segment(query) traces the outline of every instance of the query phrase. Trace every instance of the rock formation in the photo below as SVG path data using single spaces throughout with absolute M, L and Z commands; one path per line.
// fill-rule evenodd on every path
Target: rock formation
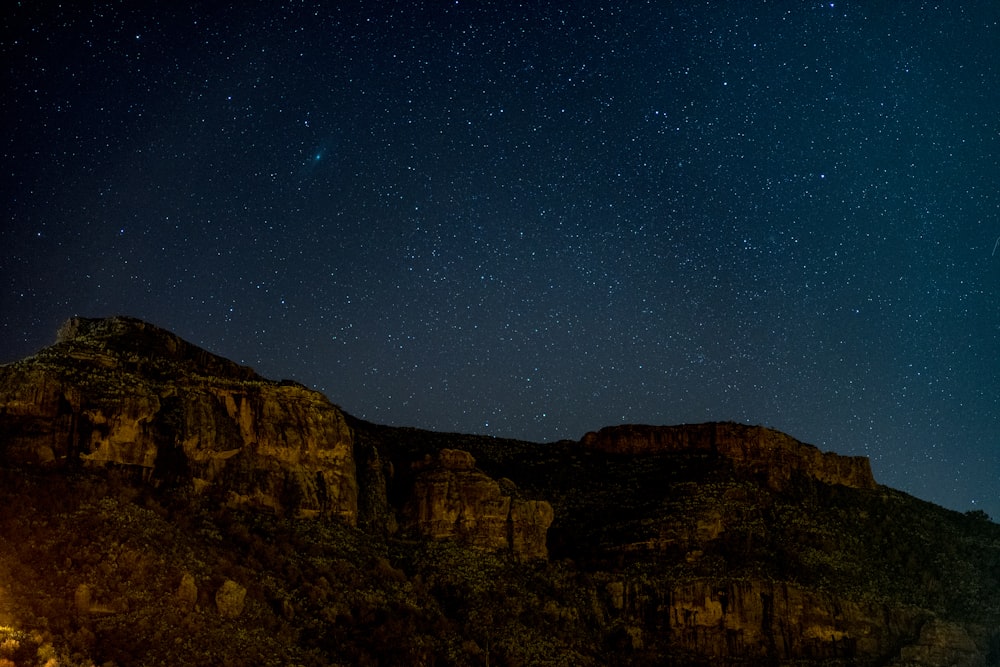
M 233 507 L 251 507 L 305 514 L 331 514 L 353 523 L 358 513 L 352 434 L 341 411 L 321 394 L 294 383 L 270 382 L 245 367 L 213 355 L 168 332 L 138 320 L 120 317 L 101 320 L 74 318 L 62 328 L 57 344 L 26 360 L 5 366 L 0 374 L 0 458 L 4 463 L 67 467 L 118 466 L 136 471 L 150 483 L 174 482 L 191 483 L 197 491 L 223 494 Z
M 609 427 L 585 435 L 580 442 L 585 447 L 611 453 L 631 455 L 678 452 L 703 452 L 724 457 L 743 470 L 762 475 L 773 488 L 782 488 L 796 475 L 801 474 L 827 484 L 836 484 L 863 489 L 873 489 L 876 485 L 871 472 L 869 460 L 865 457 L 848 457 L 821 451 L 814 446 L 802 443 L 779 431 L 759 426 L 750 426 L 734 423 L 708 423 L 702 424 L 675 426 L 628 425 Z
M 226 580 L 216 593 L 215 598 L 216 607 L 220 615 L 229 618 L 237 618 L 243 611 L 247 592 L 246 588 L 234 581 L 230 580 Z
M 0 370 L 0 661 L 31 664 L 56 650 L 29 637 L 62 636 L 63 657 L 86 656 L 97 664 L 345 664 L 804 665 L 987 666 L 1000 664 L 1000 528 L 984 517 L 949 512 L 874 483 L 867 459 L 826 453 L 769 428 L 728 423 L 675 426 L 617 426 L 586 434 L 580 441 L 541 444 L 373 425 L 345 414 L 320 394 L 292 382 L 273 382 L 145 322 L 121 317 L 102 320 L 75 318 L 64 326 L 55 345 Z M 9 631 L 16 623 L 44 633 Z
M 952 667 L 986 667 L 985 646 L 977 644 L 970 636 L 966 628 L 960 625 L 934 619 L 923 625 L 917 641 L 901 649 L 899 658 L 891 662 L 891 667 L 933 667 L 945 665 Z
M 871 602 L 844 600 L 828 593 L 807 589 L 788 582 L 750 581 L 721 583 L 710 580 L 699 580 L 673 588 L 671 592 L 668 611 L 670 630 L 676 647 L 687 652 L 700 654 L 720 663 L 742 659 L 778 663 L 803 659 L 865 661 L 872 657 L 892 653 L 899 639 L 901 629 L 914 627 L 926 618 L 926 612 L 910 608 L 894 608 Z
M 189 613 L 194 610 L 198 599 L 198 590 L 195 578 L 192 574 L 186 572 L 183 576 L 174 596 L 174 600 L 179 609 L 186 613 Z
M 546 532 L 553 520 L 552 506 L 544 501 L 515 498 L 515 485 L 509 480 L 497 481 L 476 468 L 473 456 L 462 450 L 444 449 L 415 464 L 416 474 L 410 499 L 403 508 L 404 528 L 411 527 L 424 537 L 435 539 L 451 538 L 471 546 L 491 550 L 508 550 L 523 558 L 543 558 L 547 557 Z
M 162 329 L 133 318 L 118 317 L 106 319 L 73 318 L 61 328 L 56 344 L 31 358 L 5 366 L 0 373 L 0 462 L 51 468 L 110 467 L 134 471 L 146 484 L 188 484 L 198 493 L 219 495 L 229 507 L 262 509 L 301 516 L 336 516 L 355 526 L 358 518 L 358 488 L 354 436 L 342 412 L 321 394 L 295 383 L 267 381 L 249 368 L 214 355 Z M 510 551 L 524 558 L 546 557 L 546 530 L 552 521 L 552 507 L 543 501 L 522 500 L 474 467 L 474 459 L 466 452 L 448 450 L 435 455 L 434 463 L 419 475 L 414 486 L 412 525 L 425 537 L 452 538 L 474 547 Z M 387 510 L 385 480 L 368 491 L 380 495 L 367 503 Z M 379 466 L 379 451 L 368 449 L 369 465 Z M 396 518 L 389 516 L 384 521 L 393 527 Z

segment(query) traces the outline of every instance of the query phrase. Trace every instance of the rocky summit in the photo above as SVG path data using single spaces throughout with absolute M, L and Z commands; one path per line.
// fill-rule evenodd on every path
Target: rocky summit
M 278 511 L 293 509 L 298 515 L 333 514 L 353 525 L 357 519 L 357 491 L 352 436 L 344 414 L 322 395 L 294 383 L 269 382 L 247 368 L 210 354 L 157 327 L 129 318 L 94 320 L 74 318 L 62 327 L 56 345 L 25 361 L 7 366 L 0 382 L 4 462 L 62 469 L 115 467 L 130 470 L 152 485 L 174 480 L 189 483 L 201 492 L 224 494 L 227 505 Z
M 667 426 L 619 425 L 584 435 L 580 441 L 533 443 L 371 424 L 345 413 L 321 394 L 294 382 L 269 380 L 144 321 L 119 317 L 68 320 L 53 345 L 0 371 L 0 665 L 815 665 L 1000 666 L 1000 527 L 982 513 L 955 513 L 876 483 L 867 459 L 827 453 L 771 428 L 730 423 Z

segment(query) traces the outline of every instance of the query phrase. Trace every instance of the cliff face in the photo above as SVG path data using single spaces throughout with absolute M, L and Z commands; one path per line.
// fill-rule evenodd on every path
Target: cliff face
M 320 394 L 295 384 L 268 381 L 246 368 L 206 352 L 161 329 L 131 318 L 88 320 L 76 318 L 63 327 L 57 344 L 32 358 L 5 367 L 0 375 L 0 456 L 5 463 L 63 468 L 115 466 L 133 470 L 149 483 L 190 482 L 197 491 L 223 495 L 228 505 L 304 514 L 331 514 L 353 524 L 357 517 L 357 493 L 352 434 L 341 411 Z
M 467 451 L 444 449 L 413 466 L 417 469 L 410 498 L 403 509 L 404 527 L 414 528 L 422 536 L 434 539 L 455 539 L 470 546 L 492 550 L 508 550 L 522 558 L 543 558 L 547 556 L 546 533 L 553 520 L 551 504 L 538 500 L 525 500 L 514 497 L 514 484 L 509 479 L 498 482 L 475 468 L 475 459 Z
M 828 593 L 806 589 L 788 582 L 759 581 L 731 582 L 722 585 L 714 581 L 700 580 L 677 587 L 671 593 L 668 613 L 670 626 L 677 646 L 688 652 L 701 654 L 721 662 L 742 658 L 764 662 L 789 662 L 797 660 L 849 660 L 863 663 L 893 652 L 901 636 L 905 636 L 926 619 L 926 612 L 911 608 L 899 608 L 871 602 L 844 600 Z
M 586 434 L 580 442 L 585 447 L 609 453 L 632 455 L 677 452 L 704 452 L 718 455 L 731 461 L 736 467 L 755 474 L 762 474 L 773 488 L 780 489 L 787 485 L 795 475 L 803 475 L 827 484 L 837 484 L 860 489 L 873 489 L 876 485 L 871 472 L 869 460 L 865 457 L 847 457 L 821 451 L 814 446 L 802 443 L 783 433 L 769 428 L 731 423 L 707 423 L 703 424 L 676 426 L 657 426 L 629 425 L 610 427 Z
M 322 515 L 339 517 L 351 525 L 358 524 L 358 481 L 354 437 L 343 413 L 321 394 L 294 383 L 267 381 L 248 368 L 211 354 L 158 327 L 129 317 L 104 319 L 73 318 L 61 328 L 56 344 L 29 359 L 4 367 L 0 373 L 0 459 L 3 463 L 51 468 L 116 467 L 133 471 L 147 484 L 188 484 L 198 493 L 219 496 L 228 507 L 260 509 L 303 517 Z M 547 502 L 515 498 L 511 481 L 506 488 L 474 467 L 474 460 L 466 451 L 448 450 L 437 455 L 415 478 L 401 518 L 423 537 L 453 540 L 473 547 L 509 551 L 522 558 L 545 558 L 547 529 L 553 514 Z M 392 515 L 385 498 L 370 501 Z M 369 448 L 367 455 L 375 462 L 385 455 Z M 375 494 L 386 495 L 385 480 Z M 395 530 L 395 515 L 385 520 Z

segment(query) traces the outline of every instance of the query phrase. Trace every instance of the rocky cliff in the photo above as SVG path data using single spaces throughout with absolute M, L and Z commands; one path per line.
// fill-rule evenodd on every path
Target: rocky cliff
M 422 536 L 435 539 L 450 538 L 471 546 L 493 550 L 508 550 L 522 558 L 543 558 L 547 556 L 546 533 L 554 518 L 551 504 L 542 500 L 526 500 L 516 497 L 516 486 L 510 479 L 494 480 L 475 467 L 475 459 L 467 451 L 444 449 L 413 464 L 416 473 L 410 498 L 403 509 L 404 527 L 413 527 Z
M 149 485 L 189 484 L 198 494 L 218 496 L 230 508 L 250 508 L 303 517 L 329 514 L 355 526 L 359 513 L 354 434 L 343 412 L 321 394 L 295 383 L 269 381 L 250 369 L 210 353 L 158 327 L 133 318 L 119 317 L 104 319 L 72 318 L 61 328 L 55 344 L 31 358 L 3 367 L 0 377 L 0 458 L 5 464 L 64 469 L 112 467 L 132 472 Z M 546 531 L 552 520 L 551 508 L 546 502 L 517 498 L 513 482 L 505 481 L 506 488 L 474 467 L 474 459 L 465 451 L 447 450 L 413 464 L 420 472 L 403 493 L 413 494 L 403 510 L 404 525 L 431 539 L 452 539 L 469 546 L 510 551 L 521 558 L 546 557 Z M 368 448 L 365 464 L 380 460 L 382 453 Z M 372 502 L 391 513 L 384 498 Z M 389 493 L 383 478 L 376 493 Z M 395 529 L 396 516 L 384 520 Z
M 211 354 L 155 326 L 130 318 L 93 319 L 73 318 L 61 329 L 57 343 L 31 358 L 4 367 L 0 377 L 0 458 L 4 463 L 62 468 L 114 466 L 133 471 L 149 483 L 191 483 L 199 492 L 222 494 L 229 505 L 303 514 L 334 514 L 353 524 L 357 517 L 357 494 L 352 435 L 342 412 L 322 395 L 299 385 L 265 380 L 250 369 Z
M 867 457 L 847 457 L 828 452 L 822 452 L 814 446 L 802 443 L 783 433 L 769 428 L 731 423 L 707 423 L 693 425 L 665 426 L 625 425 L 605 428 L 585 435 L 581 441 L 582 446 L 606 452 L 629 455 L 678 452 L 706 452 L 723 457 L 741 469 L 764 476 L 769 484 L 776 489 L 785 486 L 795 475 L 803 475 L 828 484 L 835 484 L 864 489 L 872 489 L 876 486 Z
M 579 442 L 534 443 L 375 425 L 356 419 L 300 384 L 272 381 L 137 319 L 73 319 L 64 327 L 57 342 L 29 359 L 0 367 L 0 662 L 77 664 L 778 665 L 1000 666 L 1000 527 L 982 516 L 953 513 L 875 484 L 866 459 L 826 453 L 772 429 L 728 423 L 679 426 L 616 426 L 585 435 Z

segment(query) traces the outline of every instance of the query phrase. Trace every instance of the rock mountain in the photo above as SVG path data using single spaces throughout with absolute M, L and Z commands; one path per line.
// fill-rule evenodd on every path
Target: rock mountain
M 952 512 L 875 483 L 867 459 L 826 453 L 773 429 L 729 423 L 670 426 L 616 425 L 571 441 L 544 444 L 380 426 L 351 417 L 320 394 L 293 382 L 270 380 L 143 321 L 118 318 L 69 320 L 53 345 L 0 371 L 0 665 L 265 664 L 342 665 L 1000 665 L 1000 527 L 983 515 Z

